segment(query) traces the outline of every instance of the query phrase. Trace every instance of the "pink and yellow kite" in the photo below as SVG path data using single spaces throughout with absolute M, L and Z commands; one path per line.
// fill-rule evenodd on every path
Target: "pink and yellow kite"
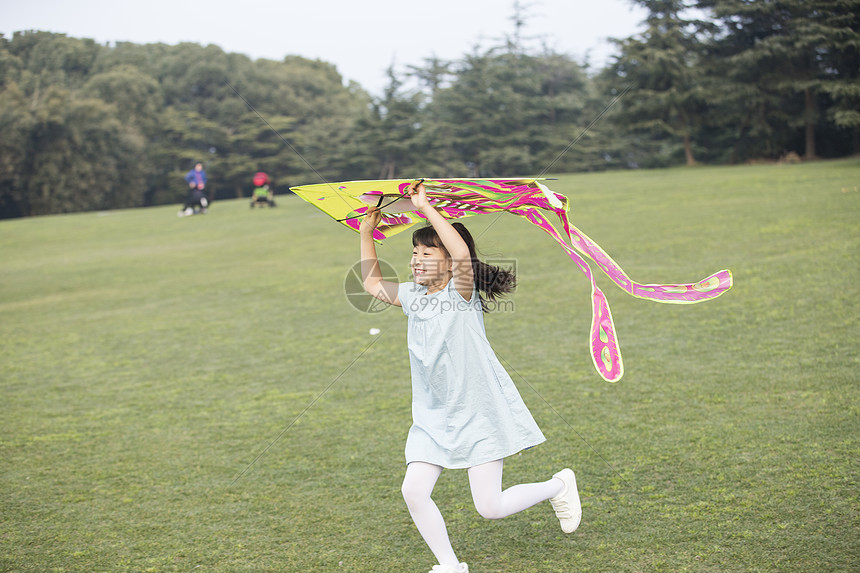
M 582 255 L 592 260 L 617 285 L 632 296 L 662 303 L 693 304 L 718 297 L 732 287 L 732 276 L 730 270 L 721 270 L 696 283 L 684 284 L 642 284 L 632 281 L 600 246 L 570 223 L 568 217 L 569 203 L 566 196 L 550 191 L 539 179 L 517 178 L 513 179 L 424 179 L 428 198 L 445 217 L 455 219 L 482 214 L 506 212 L 522 217 L 552 236 L 591 282 L 593 314 L 590 335 L 591 358 L 601 377 L 610 382 L 618 381 L 623 375 L 623 363 L 612 317 L 606 297 L 597 285 L 591 269 Z M 383 213 L 382 220 L 374 234 L 374 239 L 380 241 L 426 219 L 415 211 L 406 188 L 416 180 L 377 180 L 373 181 L 356 181 L 293 187 L 292 191 L 346 226 L 357 231 L 362 217 L 370 206 L 378 206 Z M 560 219 L 564 234 L 560 233 L 545 215 L 550 212 L 555 213 Z

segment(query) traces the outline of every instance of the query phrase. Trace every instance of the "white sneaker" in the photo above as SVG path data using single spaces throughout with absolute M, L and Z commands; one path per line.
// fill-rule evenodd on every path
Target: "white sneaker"
M 555 497 L 551 498 L 550 501 L 560 522 L 562 530 L 566 533 L 571 533 L 575 531 L 580 523 L 582 510 L 574 473 L 570 468 L 566 468 L 552 476 L 564 482 L 565 486 L 561 493 Z
M 468 573 L 469 569 L 467 563 L 461 563 L 456 567 L 448 565 L 435 565 L 429 573 Z

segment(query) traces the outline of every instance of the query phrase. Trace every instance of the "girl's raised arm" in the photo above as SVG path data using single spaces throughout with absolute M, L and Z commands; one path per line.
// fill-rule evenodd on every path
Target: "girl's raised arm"
M 375 207 L 369 207 L 366 214 L 359 227 L 360 235 L 361 269 L 364 290 L 379 300 L 397 306 L 401 306 L 398 296 L 398 283 L 383 280 L 380 269 L 373 239 L 373 231 L 381 221 L 381 212 Z
M 435 230 L 452 260 L 452 271 L 455 288 L 465 300 L 470 301 L 474 288 L 474 271 L 469 247 L 452 224 L 436 210 L 427 198 L 425 188 L 422 181 L 414 182 L 409 188 L 409 192 L 412 202 L 428 220 Z

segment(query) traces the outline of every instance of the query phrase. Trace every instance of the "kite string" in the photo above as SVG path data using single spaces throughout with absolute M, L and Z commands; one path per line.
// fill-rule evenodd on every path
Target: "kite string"
M 259 111 L 225 78 L 224 82 L 245 104 L 250 110 L 256 114 L 283 143 L 313 171 L 322 182 L 331 188 L 342 201 L 351 207 L 338 190 L 285 138 L 280 134 Z M 566 146 L 537 176 L 536 179 L 540 178 L 552 168 L 589 130 L 627 93 L 632 89 L 633 83 L 626 86 L 622 92 L 614 97 L 606 107 L 574 138 Z M 495 220 L 484 229 L 478 237 L 488 230 Z
M 612 466 L 600 452 L 596 450 L 592 444 L 582 436 L 582 434 L 573 427 L 543 395 L 527 380 L 513 367 L 507 359 L 496 353 L 499 358 L 527 385 L 556 415 L 560 419 L 602 460 L 628 487 L 630 484 L 616 468 Z
M 408 196 L 400 195 L 395 195 L 393 199 L 386 203 L 382 204 L 383 199 L 387 196 L 381 194 L 377 202 L 376 209 L 380 211 L 387 207 Z M 350 216 L 342 219 L 336 219 L 337 222 L 343 222 L 347 220 L 353 219 L 357 219 L 363 216 L 366 216 L 367 212 L 366 212 L 355 217 Z M 419 178 L 415 180 L 420 184 L 426 180 L 423 178 Z
M 550 170 L 582 137 L 627 93 L 632 89 L 633 85 L 632 83 L 626 86 L 622 92 L 614 97 L 610 102 L 582 131 L 577 137 L 573 138 L 561 152 L 538 174 L 536 178 L 540 178 Z M 226 78 L 224 81 L 237 96 L 245 103 L 247 107 L 257 115 L 281 140 L 292 151 L 315 173 L 322 182 L 331 187 L 331 183 L 285 138 L 270 124 L 263 115 L 259 113 L 256 109 Z
M 610 102 L 583 130 L 578 136 L 571 140 L 565 148 L 537 175 L 536 179 L 540 178 L 546 173 L 589 131 L 622 97 L 632 89 L 633 84 L 628 84 L 622 92 L 614 97 Z
M 383 337 L 377 337 L 372 340 L 370 344 L 361 351 L 313 400 L 285 427 L 281 431 L 232 481 L 230 485 L 232 486 L 250 470 L 269 450 L 273 446 L 288 432 L 296 425 L 299 421 L 337 382 L 372 346 Z
M 231 89 L 246 105 L 253 112 L 286 144 L 289 148 L 292 151 L 316 174 L 322 182 L 330 185 L 330 182 L 314 168 L 296 148 L 287 140 L 267 121 L 265 117 L 260 114 L 248 100 L 240 93 L 236 89 L 226 78 L 224 81 Z
M 268 126 L 271 131 L 275 133 L 288 148 L 294 153 L 318 176 L 321 181 L 332 189 L 339 198 L 343 201 L 351 208 L 348 202 L 343 198 L 341 194 L 302 154 L 285 138 L 280 134 L 259 111 L 225 78 L 224 81 L 230 88 L 245 104 L 249 109 L 253 112 Z
M 282 142 L 313 171 L 322 182 L 328 186 L 346 203 L 340 192 L 285 138 L 281 135 L 258 110 L 225 78 L 225 82 L 231 89 L 259 119 L 263 121 L 270 130 L 275 133 Z M 250 464 L 238 474 L 231 484 L 235 484 L 277 441 L 292 428 L 295 424 L 342 376 L 376 341 L 374 341 L 357 356 L 353 360 L 309 405 L 286 427 L 279 434 Z M 556 164 L 619 100 L 633 87 L 630 83 L 626 88 L 611 101 L 582 131 L 579 135 L 570 141 L 567 145 L 540 173 L 536 178 L 540 178 Z M 614 469 L 592 445 L 585 440 L 533 387 L 508 362 L 508 364 L 551 409 L 611 468 L 623 481 L 627 483 L 623 476 Z M 401 197 L 397 197 L 384 206 L 390 205 Z M 494 221 L 480 233 L 482 234 L 487 231 Z M 380 197 L 378 205 L 378 209 L 384 197 Z
M 590 129 L 594 127 L 601 118 L 624 96 L 632 89 L 633 84 L 628 84 L 622 92 L 614 97 L 604 108 L 582 131 L 579 135 L 572 139 L 562 151 L 539 173 L 535 179 L 539 179 L 551 169 L 553 165 L 559 161 Z M 486 233 L 499 218 L 504 211 L 500 211 L 496 217 L 475 237 L 476 240 Z
M 491 353 L 493 353 L 531 389 L 555 414 L 560 419 L 611 469 L 617 476 L 629 486 L 629 482 L 623 477 L 589 441 L 585 439 L 581 433 L 575 429 L 543 395 L 503 356 L 496 350 L 490 347 L 489 343 L 484 337 L 484 343 Z M 474 326 L 470 325 L 469 328 L 477 333 L 479 337 L 483 335 L 475 330 Z

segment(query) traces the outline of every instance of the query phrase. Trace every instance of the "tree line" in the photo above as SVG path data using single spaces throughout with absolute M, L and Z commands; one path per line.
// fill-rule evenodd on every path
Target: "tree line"
M 641 34 L 615 40 L 617 55 L 599 71 L 523 36 L 521 13 L 513 34 L 486 48 L 477 47 L 454 62 L 429 57 L 419 64 L 389 71 L 384 93 L 372 96 L 356 83 L 345 84 L 334 65 L 293 55 L 277 61 L 226 53 L 216 46 L 118 43 L 112 46 L 52 33 L 26 30 L 0 42 L 0 218 L 178 203 L 188 191 L 182 177 L 198 160 L 206 164 L 211 199 L 248 196 L 254 171 L 268 171 L 278 191 L 296 184 L 338 180 L 428 176 L 534 176 L 549 173 L 773 160 L 793 153 L 808 159 L 860 153 L 860 0 L 633 0 L 648 10 Z

